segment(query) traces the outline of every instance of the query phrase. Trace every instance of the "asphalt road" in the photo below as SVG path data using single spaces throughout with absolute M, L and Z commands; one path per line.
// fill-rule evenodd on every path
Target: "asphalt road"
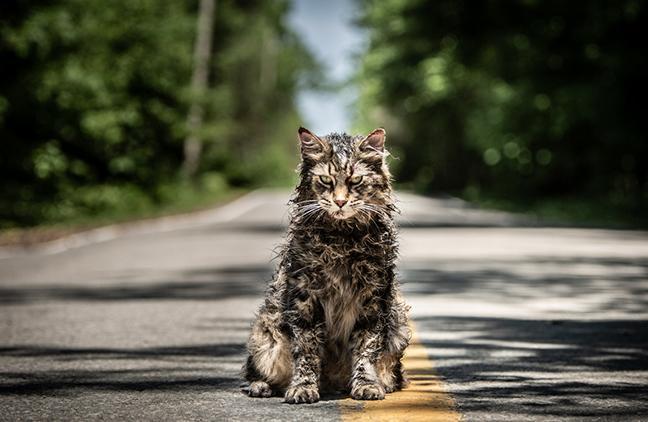
M 106 230 L 28 251 L 0 250 L 0 420 L 337 420 L 345 417 L 342 397 L 328 397 L 314 405 L 294 406 L 281 403 L 281 399 L 250 399 L 239 392 L 241 367 L 249 325 L 272 271 L 273 248 L 281 241 L 288 192 L 255 192 L 221 209 L 128 230 Z M 540 227 L 510 215 L 472 210 L 457 200 L 434 200 L 402 194 L 401 277 L 419 340 L 464 420 L 522 421 L 527 420 L 648 420 L 648 232 Z

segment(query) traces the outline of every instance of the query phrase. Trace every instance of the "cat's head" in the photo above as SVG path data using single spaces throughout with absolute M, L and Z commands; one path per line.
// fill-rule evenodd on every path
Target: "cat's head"
M 298 207 L 298 214 L 306 220 L 310 216 L 322 217 L 327 216 L 335 220 L 351 220 L 369 221 L 377 215 L 388 215 L 393 209 L 391 194 L 391 177 L 386 163 L 385 130 L 380 128 L 365 136 L 354 136 L 334 133 L 320 137 L 304 128 L 299 128 L 298 135 L 301 147 L 302 160 L 300 169 L 301 177 L 296 203 Z

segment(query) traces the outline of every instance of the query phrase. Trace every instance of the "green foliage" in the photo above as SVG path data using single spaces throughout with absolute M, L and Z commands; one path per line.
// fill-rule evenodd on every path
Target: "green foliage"
M 224 185 L 252 186 L 273 179 L 286 182 L 294 165 L 294 152 L 288 146 L 298 119 L 292 101 L 300 83 L 317 74 L 318 66 L 297 39 L 283 24 L 288 8 L 286 1 L 218 1 L 214 30 L 213 58 L 210 68 L 210 88 L 205 92 L 190 92 L 193 44 L 196 32 L 197 1 L 115 0 L 108 3 L 98 0 L 58 0 L 47 2 L 25 0 L 4 4 L 0 19 L 0 176 L 3 185 L 0 197 L 0 227 L 62 221 L 104 212 L 123 213 L 183 200 L 164 193 L 164 186 L 176 186 L 183 155 L 188 103 L 197 97 L 205 106 L 205 123 L 200 134 L 205 146 L 200 172 L 215 175 Z
M 633 0 L 610 3 L 601 2 L 517 1 L 387 1 L 365 0 L 362 23 L 370 33 L 370 43 L 357 79 L 361 90 L 357 128 L 363 131 L 380 124 L 388 127 L 400 182 L 426 192 L 443 191 L 524 199 L 586 196 L 613 206 L 633 205 L 639 211 L 648 201 L 648 145 L 645 141 L 645 97 L 648 92 L 644 75 L 648 62 L 642 40 L 648 35 L 647 3 Z
M 153 192 L 133 184 L 98 184 L 79 187 L 72 190 L 61 192 L 59 201 L 42 204 L 39 210 L 41 217 L 40 226 L 45 229 L 88 227 L 105 224 L 190 211 L 209 206 L 232 197 L 241 192 L 230 187 L 221 173 L 213 172 L 203 172 L 195 183 L 189 184 L 179 180 L 158 184 Z

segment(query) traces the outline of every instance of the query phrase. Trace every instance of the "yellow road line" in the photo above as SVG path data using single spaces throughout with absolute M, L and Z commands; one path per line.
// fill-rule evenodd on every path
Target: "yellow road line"
M 386 395 L 385 400 L 377 401 L 357 401 L 349 398 L 341 401 L 342 421 L 435 421 L 443 422 L 449 421 L 456 422 L 462 418 L 456 410 L 454 401 L 446 391 L 442 381 L 436 373 L 424 347 L 419 340 L 413 325 L 411 343 L 406 352 L 403 362 L 410 380 L 410 384 L 406 389 Z

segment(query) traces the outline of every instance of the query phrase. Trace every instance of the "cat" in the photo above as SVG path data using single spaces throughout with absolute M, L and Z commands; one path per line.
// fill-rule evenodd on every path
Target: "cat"
M 300 181 L 291 200 L 290 224 L 278 267 L 254 322 L 247 347 L 248 356 L 242 372 L 249 383 L 246 392 L 253 397 L 267 397 L 283 392 L 286 403 L 312 403 L 319 400 L 320 391 L 343 391 L 359 400 L 377 400 L 407 384 L 401 360 L 410 338 L 406 305 L 401 298 L 395 272 L 398 245 L 393 215 L 397 210 L 392 195 L 391 176 L 386 163 L 385 130 L 380 128 L 363 137 L 334 133 L 320 138 L 305 128 L 298 128 L 298 138 L 301 146 Z

